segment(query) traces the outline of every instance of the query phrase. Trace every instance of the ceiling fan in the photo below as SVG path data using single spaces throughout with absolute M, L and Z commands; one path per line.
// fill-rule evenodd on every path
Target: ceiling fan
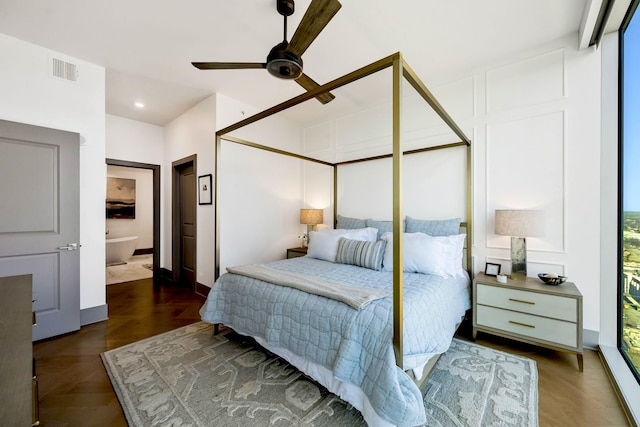
M 234 62 L 191 62 L 195 67 L 202 70 L 266 68 L 271 75 L 284 79 L 294 79 L 300 86 L 309 91 L 321 86 L 303 72 L 302 55 L 342 6 L 338 0 L 312 0 L 290 42 L 287 41 L 287 16 L 294 14 L 294 0 L 276 0 L 277 10 L 284 18 L 284 40 L 272 48 L 267 57 L 266 62 L 262 63 Z M 330 93 L 325 93 L 316 97 L 321 103 L 325 104 L 336 98 Z

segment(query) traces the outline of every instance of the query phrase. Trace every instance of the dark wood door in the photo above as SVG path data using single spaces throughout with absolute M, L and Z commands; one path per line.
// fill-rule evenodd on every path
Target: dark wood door
M 196 276 L 196 209 L 197 185 L 195 160 L 188 160 L 184 162 L 174 162 L 174 196 L 173 200 L 174 206 L 174 245 L 173 256 L 174 281 L 195 290 Z

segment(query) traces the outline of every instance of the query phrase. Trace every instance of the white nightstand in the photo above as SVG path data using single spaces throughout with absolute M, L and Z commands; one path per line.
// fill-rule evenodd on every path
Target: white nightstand
M 583 314 L 582 296 L 574 283 L 566 282 L 557 286 L 547 285 L 536 278 L 529 278 L 525 281 L 514 281 L 510 279 L 505 283 L 498 283 L 495 277 L 487 276 L 483 273 L 478 273 L 473 280 L 473 340 L 479 331 L 557 350 L 576 353 L 579 371 L 583 372 L 582 320 Z

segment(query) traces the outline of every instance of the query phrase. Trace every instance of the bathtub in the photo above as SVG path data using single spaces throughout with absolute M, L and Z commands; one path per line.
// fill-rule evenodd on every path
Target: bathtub
M 137 244 L 138 236 L 131 236 L 127 237 L 123 237 L 106 239 L 106 264 L 111 265 L 124 264 L 129 258 L 133 256 Z

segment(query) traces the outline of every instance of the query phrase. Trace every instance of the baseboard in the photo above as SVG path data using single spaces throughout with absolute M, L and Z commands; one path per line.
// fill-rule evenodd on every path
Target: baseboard
M 144 248 L 140 249 L 135 249 L 134 253 L 133 255 L 135 256 L 140 255 L 153 254 L 153 248 Z
M 196 282 L 194 292 L 195 293 L 206 298 L 211 288 L 209 286 Z M 164 268 L 160 268 L 160 278 L 165 281 L 173 282 L 173 275 L 171 270 Z
M 598 353 L 603 363 L 606 372 L 628 419 L 630 426 L 637 427 L 640 425 L 640 407 L 637 406 L 640 401 L 640 386 L 633 376 L 633 375 L 617 348 L 606 346 L 600 346 Z
M 103 305 L 80 310 L 80 325 L 83 326 L 103 321 L 108 319 L 108 308 L 107 303 Z
M 195 293 L 204 297 L 207 297 L 208 294 L 211 289 L 209 286 L 196 282 L 195 287 Z
M 597 350 L 599 346 L 599 332 L 591 330 L 583 329 L 583 347 L 589 349 L 593 350 Z
M 165 281 L 173 282 L 173 276 L 172 271 L 165 268 L 160 268 L 159 274 L 160 278 L 161 279 Z

